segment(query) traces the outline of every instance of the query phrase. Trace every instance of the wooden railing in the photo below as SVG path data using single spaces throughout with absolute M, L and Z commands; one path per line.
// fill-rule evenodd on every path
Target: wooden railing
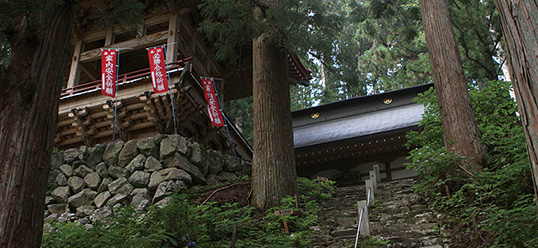
M 101 80 L 98 80 L 77 85 L 71 88 L 66 88 L 61 91 L 60 99 L 64 99 L 101 90 Z M 138 81 L 150 76 L 150 68 L 146 68 L 140 70 L 134 71 L 119 75 L 117 81 L 118 85 L 126 84 Z M 188 61 L 189 62 L 193 57 L 189 57 L 168 64 L 168 71 L 172 72 L 179 69 L 182 69 Z

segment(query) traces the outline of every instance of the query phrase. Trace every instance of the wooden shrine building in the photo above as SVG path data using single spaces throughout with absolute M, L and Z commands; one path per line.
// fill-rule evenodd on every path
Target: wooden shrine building
M 200 1 L 184 1 L 176 6 L 167 5 L 167 1 L 152 1 L 150 7 L 146 3 L 145 17 L 141 26 L 134 32 L 125 27 L 118 26 L 104 29 L 99 27 L 99 1 L 84 1 L 80 3 L 77 26 L 73 41 L 74 49 L 69 73 L 65 87 L 62 91 L 58 116 L 58 127 L 54 145 L 60 148 L 65 148 L 111 142 L 113 134 L 114 99 L 101 95 L 101 80 L 100 53 L 103 48 L 120 48 L 117 114 L 117 140 L 140 139 L 162 133 L 173 133 L 173 115 L 171 106 L 172 100 L 169 93 L 153 94 L 146 48 L 167 44 L 166 56 L 169 67 L 175 113 L 179 134 L 216 150 L 231 153 L 233 148 L 228 141 L 228 134 L 225 127 L 216 128 L 212 127 L 207 113 L 205 100 L 200 82 L 200 76 L 214 77 L 221 102 L 240 98 L 252 95 L 252 51 L 247 48 L 241 52 L 243 64 L 229 65 L 217 62 L 214 57 L 211 41 L 204 40 L 196 29 L 201 19 L 197 5 Z M 293 54 L 289 54 L 288 64 L 290 83 L 307 83 L 310 78 L 310 73 Z M 237 155 L 249 161 L 252 157 L 252 149 L 234 125 L 228 125 Z
M 321 176 L 335 180 L 341 185 L 359 183 L 365 179 L 374 164 L 379 164 L 382 180 L 387 181 L 416 176 L 416 172 L 406 169 L 404 163 L 409 162 L 406 158 L 409 151 L 404 145 L 407 141 L 406 132 L 419 129 L 418 124 L 424 112 L 424 106 L 413 101 L 417 95 L 429 89 L 434 84 L 428 84 L 374 95 L 359 97 L 292 112 L 293 119 L 294 141 L 298 176 L 310 177 Z

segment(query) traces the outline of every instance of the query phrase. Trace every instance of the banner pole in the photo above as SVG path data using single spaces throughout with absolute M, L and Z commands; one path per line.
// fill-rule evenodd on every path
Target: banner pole
M 114 111 L 114 116 L 113 133 L 113 143 L 115 140 L 116 134 L 116 130 L 117 112 L 117 105 L 118 91 L 118 87 L 119 65 L 120 54 L 119 49 L 116 49 L 117 53 L 118 53 L 117 58 L 116 73 L 117 71 L 116 80 L 116 85 L 115 83 L 116 88 L 115 92 Z
M 225 116 L 222 108 L 222 104 L 221 104 L 219 95 L 213 78 L 211 78 L 215 92 L 216 96 L 217 96 L 217 100 L 219 104 L 220 110 L 222 114 L 226 129 L 228 134 L 229 142 L 232 148 L 234 156 L 234 157 L 238 158 L 237 157 L 234 144 L 232 140 L 231 135 L 229 130 L 227 118 Z
M 166 56 L 167 52 L 166 51 L 167 44 L 166 44 L 164 45 L 163 45 L 165 61 L 166 69 L 168 80 L 169 90 L 171 101 L 173 118 L 174 130 L 176 135 L 178 134 L 177 131 L 177 127 L 175 111 L 174 102 L 173 98 L 171 81 L 169 72 L 168 63 Z

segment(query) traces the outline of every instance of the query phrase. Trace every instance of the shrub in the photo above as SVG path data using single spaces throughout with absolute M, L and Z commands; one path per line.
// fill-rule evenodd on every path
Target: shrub
M 464 158 L 448 152 L 444 149 L 442 127 L 435 95 L 433 88 L 420 95 L 414 100 L 426 106 L 423 120 L 420 122 L 421 130 L 407 133 L 408 147 L 413 148 L 409 157 L 413 160 L 407 166 L 416 170 L 423 181 L 416 185 L 416 189 L 430 193 L 433 200 L 432 205 L 445 214 L 446 218 L 444 222 L 448 235 L 454 242 L 454 247 L 536 247 L 538 240 L 536 233 L 538 229 L 531 174 L 526 152 L 524 136 L 514 100 L 509 97 L 510 83 L 492 80 L 484 88 L 471 87 L 470 94 L 482 142 L 488 149 L 488 161 L 481 172 L 472 177 L 463 173 L 459 166 Z
M 282 221 L 284 217 L 275 215 L 276 208 L 265 211 L 251 206 L 240 207 L 238 203 L 229 203 L 207 202 L 202 205 L 198 203 L 201 196 L 196 194 L 182 194 L 174 195 L 168 205 L 163 207 L 153 206 L 145 213 L 136 212 L 129 207 L 114 210 L 114 215 L 94 224 L 93 228 L 86 229 L 81 225 L 74 223 L 52 223 L 52 230 L 44 234 L 42 247 L 190 247 L 207 248 L 230 247 L 234 234 L 236 238 L 235 247 L 304 247 L 314 240 L 314 232 L 308 228 L 317 221 L 317 215 L 321 209 L 320 199 L 330 197 L 333 182 L 327 181 L 318 183 L 301 177 L 299 181 L 300 194 L 296 197 L 292 196 L 283 199 L 281 209 L 294 209 L 294 214 L 285 217 L 290 229 L 290 234 L 284 233 Z M 296 198 L 300 201 L 297 209 Z

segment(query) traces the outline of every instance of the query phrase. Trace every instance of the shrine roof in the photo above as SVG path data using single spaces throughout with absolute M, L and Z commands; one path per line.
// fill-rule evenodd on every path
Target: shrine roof
M 430 88 L 434 84 L 428 84 L 392 91 L 374 95 L 362 96 L 344 100 L 315 107 L 292 112 L 294 133 L 294 140 L 295 148 L 303 148 L 337 141 L 353 139 L 399 130 L 408 130 L 412 128 L 416 128 L 424 112 L 424 106 L 413 101 L 414 97 Z

